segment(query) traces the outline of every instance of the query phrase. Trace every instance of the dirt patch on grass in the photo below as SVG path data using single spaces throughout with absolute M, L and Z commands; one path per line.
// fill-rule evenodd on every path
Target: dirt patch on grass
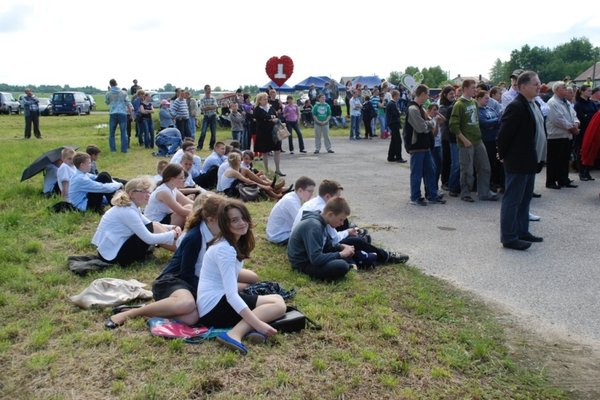
M 557 331 L 550 327 L 545 327 L 542 323 L 528 319 L 526 326 L 524 320 L 520 319 L 496 306 L 492 306 L 499 315 L 500 321 L 505 328 L 506 344 L 514 360 L 530 368 L 539 370 L 547 375 L 551 384 L 566 391 L 573 399 L 590 400 L 596 400 L 600 398 L 600 344 L 592 342 L 583 338 L 567 338 L 565 333 Z

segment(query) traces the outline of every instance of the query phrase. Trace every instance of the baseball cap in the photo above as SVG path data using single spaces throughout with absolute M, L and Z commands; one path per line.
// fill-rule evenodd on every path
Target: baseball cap
M 165 99 L 164 99 L 162 100 L 161 101 L 161 106 L 164 105 L 170 105 L 169 101 Z
M 518 78 L 519 75 L 524 72 L 522 69 L 515 69 L 510 76 L 510 78 Z

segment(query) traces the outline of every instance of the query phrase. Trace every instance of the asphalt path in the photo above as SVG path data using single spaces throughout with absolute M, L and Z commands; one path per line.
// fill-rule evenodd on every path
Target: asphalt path
M 370 230 L 374 241 L 382 247 L 403 252 L 410 256 L 410 263 L 426 273 L 443 279 L 507 310 L 527 326 L 542 334 L 547 333 L 558 334 L 563 338 L 598 346 L 600 342 L 600 256 L 597 243 L 600 237 L 599 210 L 600 173 L 596 173 L 597 181 L 579 182 L 576 174 L 570 174 L 579 188 L 545 189 L 545 171 L 537 175 L 536 190 L 543 197 L 533 200 L 531 211 L 543 218 L 530 224 L 530 232 L 544 238 L 544 243 L 535 243 L 526 251 L 504 250 L 499 241 L 500 202 L 478 201 L 470 203 L 446 196 L 447 204 L 421 206 L 409 205 L 409 164 L 388 163 L 386 159 L 389 141 L 376 138 L 372 140 L 350 141 L 346 138 L 332 138 L 334 154 L 324 153 L 324 145 L 319 155 L 313 155 L 314 139 L 305 140 L 308 153 L 282 154 L 281 168 L 289 184 L 302 175 L 311 176 L 317 183 L 326 177 L 341 182 L 352 210 L 351 221 Z M 288 149 L 286 140 L 283 149 Z

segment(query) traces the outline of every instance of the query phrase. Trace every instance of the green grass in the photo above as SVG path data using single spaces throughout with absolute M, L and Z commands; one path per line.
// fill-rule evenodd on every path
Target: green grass
M 23 116 L 0 116 L 3 157 L 0 163 L 0 266 L 0 364 L 4 368 L 0 378 L 1 397 L 30 399 L 79 398 L 166 399 L 228 399 L 269 398 L 294 399 L 374 398 L 389 399 L 563 399 L 567 394 L 548 383 L 543 367 L 521 365 L 509 352 L 503 328 L 487 308 L 443 282 L 423 275 L 415 268 L 398 265 L 383 266 L 373 271 L 353 273 L 341 282 L 330 284 L 314 282 L 290 269 L 284 249 L 264 242 L 264 226 L 272 203 L 249 204 L 255 219 L 258 247 L 246 265 L 266 280 L 274 280 L 299 292 L 293 303 L 324 327 L 321 331 L 307 330 L 297 334 L 278 335 L 266 346 L 253 346 L 248 356 L 242 357 L 210 342 L 197 345 L 151 337 L 143 319 L 132 321 L 115 331 L 105 331 L 102 322 L 108 314 L 105 310 L 80 310 L 68 300 L 99 277 L 114 277 L 151 283 L 170 256 L 161 249 L 157 260 L 125 269 L 114 267 L 82 278 L 67 271 L 66 256 L 95 252 L 90 240 L 100 218 L 93 214 L 51 214 L 46 208 L 58 200 L 40 197 L 41 175 L 20 184 L 21 171 L 43 151 L 69 143 L 83 148 L 93 142 L 102 148 L 99 166 L 124 179 L 141 174 L 153 174 L 156 159 L 134 145 L 129 155 L 108 153 L 106 128 L 97 126 L 108 122 L 107 114 L 76 117 L 41 117 L 42 140 L 22 140 Z M 219 138 L 227 139 L 230 133 L 219 130 Z

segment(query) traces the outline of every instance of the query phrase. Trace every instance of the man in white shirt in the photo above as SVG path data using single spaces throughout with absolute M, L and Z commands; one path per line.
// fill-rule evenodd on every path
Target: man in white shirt
M 307 202 L 312 196 L 314 192 L 316 184 L 311 178 L 304 176 L 300 176 L 296 181 L 294 186 L 295 190 L 282 197 L 274 206 L 268 218 L 266 229 L 266 236 L 269 241 L 276 244 L 287 244 L 295 219 L 299 212 L 303 203 Z

